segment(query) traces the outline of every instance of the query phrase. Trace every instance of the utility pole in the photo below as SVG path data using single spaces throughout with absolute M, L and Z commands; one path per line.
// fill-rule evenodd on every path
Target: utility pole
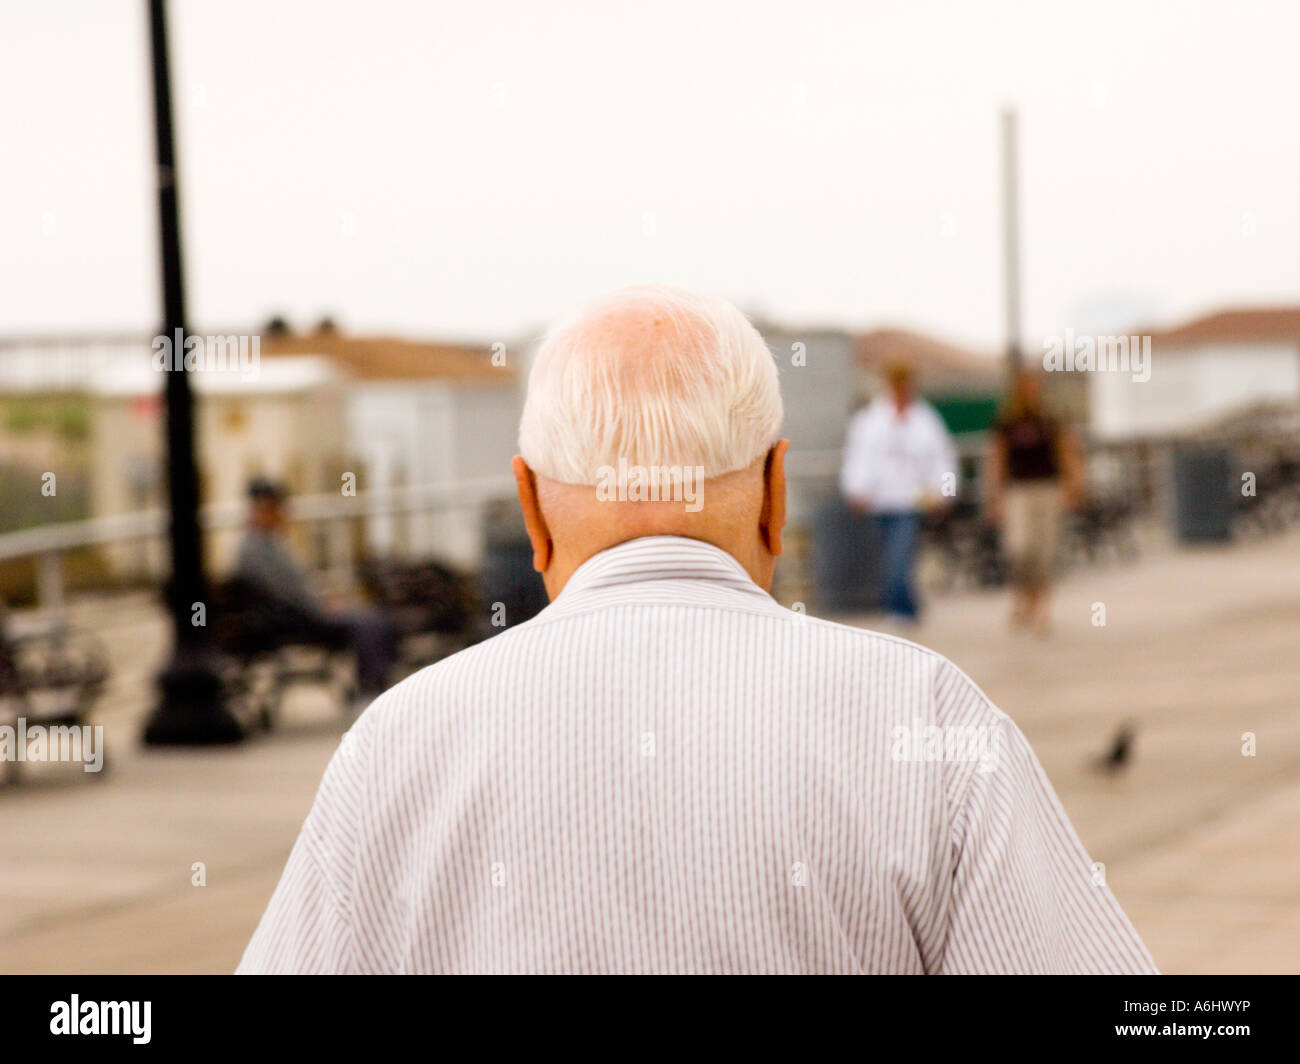
M 1009 106 L 1002 110 L 1001 124 L 1002 186 L 1003 191 L 1005 318 L 1008 369 L 1012 375 L 1021 369 L 1023 362 L 1021 322 L 1018 151 L 1018 118 L 1015 109 Z
M 198 479 L 194 444 L 193 399 L 182 346 L 165 372 L 166 440 L 170 517 L 171 577 L 167 593 L 173 631 L 172 658 L 159 676 L 160 700 L 146 726 L 143 741 L 149 745 L 204 745 L 235 742 L 245 737 L 241 725 L 225 706 L 220 671 L 206 624 L 193 624 L 194 605 L 207 602 L 198 514 Z M 173 343 L 184 338 L 185 314 L 178 194 L 164 0 L 149 0 L 164 320 L 162 334 Z

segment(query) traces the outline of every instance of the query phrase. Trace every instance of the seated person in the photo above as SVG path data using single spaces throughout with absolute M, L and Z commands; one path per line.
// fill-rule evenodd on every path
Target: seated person
M 247 488 L 251 500 L 250 525 L 241 546 L 233 577 L 262 593 L 292 617 L 294 630 L 306 641 L 330 644 L 339 640 L 350 646 L 355 655 L 359 700 L 366 704 L 386 688 L 388 672 L 396 656 L 396 632 L 382 611 L 362 608 L 340 611 L 329 608 L 309 586 L 302 572 L 287 551 L 282 536 L 286 521 L 285 504 L 286 492 L 280 484 L 265 478 L 255 478 Z

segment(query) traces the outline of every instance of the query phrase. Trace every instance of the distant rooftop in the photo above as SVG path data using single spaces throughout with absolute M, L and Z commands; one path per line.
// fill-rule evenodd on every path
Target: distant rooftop
M 335 366 L 320 356 L 300 356 L 260 361 L 256 366 L 241 370 L 236 364 L 228 368 L 198 370 L 190 374 L 194 389 L 199 396 L 240 396 L 285 395 L 312 391 L 336 381 L 341 377 Z M 86 391 L 105 397 L 132 397 L 157 395 L 160 391 L 163 375 L 146 360 L 134 359 L 114 366 L 112 372 L 93 375 L 86 382 Z
M 315 355 L 327 358 L 341 367 L 352 377 L 363 380 L 403 380 L 434 379 L 471 383 L 475 382 L 512 384 L 516 376 L 515 357 L 508 357 L 506 366 L 493 366 L 491 348 L 486 346 L 416 341 L 389 337 L 359 337 L 327 329 L 308 333 L 286 333 L 261 336 L 261 354 L 270 357 Z
M 203 381 L 211 372 L 194 375 L 199 387 L 208 390 L 257 391 L 256 379 L 263 381 L 263 390 L 292 390 L 323 379 L 322 368 L 328 366 L 337 376 L 358 381 L 444 381 L 514 386 L 520 352 L 510 349 L 505 366 L 493 366 L 490 346 L 461 343 L 439 343 L 388 337 L 357 337 L 326 328 L 308 333 L 262 331 L 242 334 L 257 337 L 260 369 L 256 374 L 233 375 L 228 379 Z M 153 366 L 153 337 L 137 334 L 0 338 L 0 392 L 87 391 L 103 394 L 129 394 L 161 386 Z M 199 337 L 242 335 L 232 331 L 194 330 L 190 335 Z M 254 382 L 252 387 L 234 376 L 249 376 Z
M 919 371 L 938 371 L 970 373 L 998 373 L 1001 369 L 1001 358 L 996 354 L 972 350 L 905 329 L 879 329 L 861 335 L 858 339 L 858 354 L 863 364 L 872 369 L 880 370 L 896 363 L 908 364 Z
M 1215 343 L 1256 343 L 1287 342 L 1300 344 L 1300 306 L 1285 307 L 1229 308 L 1191 320 L 1168 330 L 1137 330 L 1144 335 L 1152 335 L 1152 343 L 1180 346 Z

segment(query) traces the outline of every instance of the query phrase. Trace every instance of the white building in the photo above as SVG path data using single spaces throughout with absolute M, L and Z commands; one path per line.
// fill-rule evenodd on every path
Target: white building
M 358 494 L 402 488 L 436 488 L 497 477 L 502 498 L 513 499 L 510 460 L 515 452 L 520 399 L 517 389 L 519 351 L 482 347 L 347 336 L 327 328 L 306 334 L 262 334 L 256 363 L 193 372 L 197 452 L 202 502 L 241 505 L 249 478 L 261 474 L 282 480 L 293 495 L 325 495 L 343 491 L 345 477 Z M 148 336 L 43 339 L 0 343 L 0 400 L 19 403 L 38 396 L 75 396 L 88 421 L 86 444 L 75 450 L 76 468 L 43 456 L 38 466 L 85 479 L 86 507 L 74 517 L 110 516 L 165 506 L 163 375 Z M 365 515 L 364 546 L 373 554 L 443 558 L 466 565 L 475 561 L 482 541 L 482 498 L 451 510 L 427 507 Z M 355 524 L 308 522 L 292 529 L 295 549 L 306 561 L 349 554 L 359 543 Z M 111 546 L 102 553 L 118 575 L 157 575 L 166 569 L 162 544 L 143 541 Z M 208 564 L 215 575 L 232 565 L 241 531 L 235 527 L 208 536 Z M 9 451 L 25 454 L 45 440 L 13 440 Z
M 1113 441 L 1177 437 L 1203 428 L 1238 410 L 1258 404 L 1300 402 L 1300 308 L 1228 309 L 1164 331 L 1134 330 L 1133 335 L 1151 337 L 1150 378 L 1136 381 L 1130 372 L 1093 372 L 1089 374 L 1091 426 L 1095 438 Z
M 0 398 L 8 407 L 48 397 L 62 397 L 85 415 L 85 444 L 69 449 L 44 467 L 62 479 L 85 481 L 84 510 L 63 519 L 109 517 L 166 507 L 164 373 L 158 366 L 157 350 L 148 336 L 50 338 L 0 343 Z M 336 488 L 346 452 L 344 398 L 347 380 L 330 361 L 319 357 L 299 356 L 276 360 L 204 365 L 189 375 L 194 394 L 195 442 L 202 502 L 240 505 L 249 478 L 265 474 L 285 481 L 294 493 L 320 493 Z M 118 577 L 157 576 L 166 570 L 165 547 L 154 539 L 108 545 L 99 553 Z M 212 572 L 221 573 L 233 563 L 240 530 L 226 529 L 207 536 L 208 562 Z
M 502 480 L 501 497 L 513 499 L 510 462 L 515 453 L 520 403 L 517 388 L 521 352 L 468 345 L 417 342 L 388 338 L 359 338 L 328 331 L 264 339 L 263 349 L 268 365 L 286 356 L 316 355 L 327 359 L 347 375 L 345 430 L 349 459 L 356 467 L 358 493 L 415 486 L 435 488 L 494 478 Z M 366 549 L 380 556 L 437 557 L 464 565 L 475 562 L 482 542 L 482 507 L 472 502 L 449 510 L 414 509 L 407 513 L 372 513 L 366 520 Z

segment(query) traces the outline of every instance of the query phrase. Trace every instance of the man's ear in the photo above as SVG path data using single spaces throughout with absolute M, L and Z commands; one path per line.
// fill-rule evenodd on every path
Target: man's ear
M 543 574 L 549 566 L 553 555 L 553 545 L 539 502 L 535 476 L 522 457 L 517 455 L 512 460 L 512 469 L 516 482 L 517 491 L 526 529 L 533 551 L 533 564 L 536 571 Z
M 782 534 L 786 518 L 786 485 L 784 459 L 790 443 L 789 439 L 780 439 L 767 455 L 764 472 L 764 497 L 760 523 L 760 534 L 767 550 L 774 558 L 783 552 Z

